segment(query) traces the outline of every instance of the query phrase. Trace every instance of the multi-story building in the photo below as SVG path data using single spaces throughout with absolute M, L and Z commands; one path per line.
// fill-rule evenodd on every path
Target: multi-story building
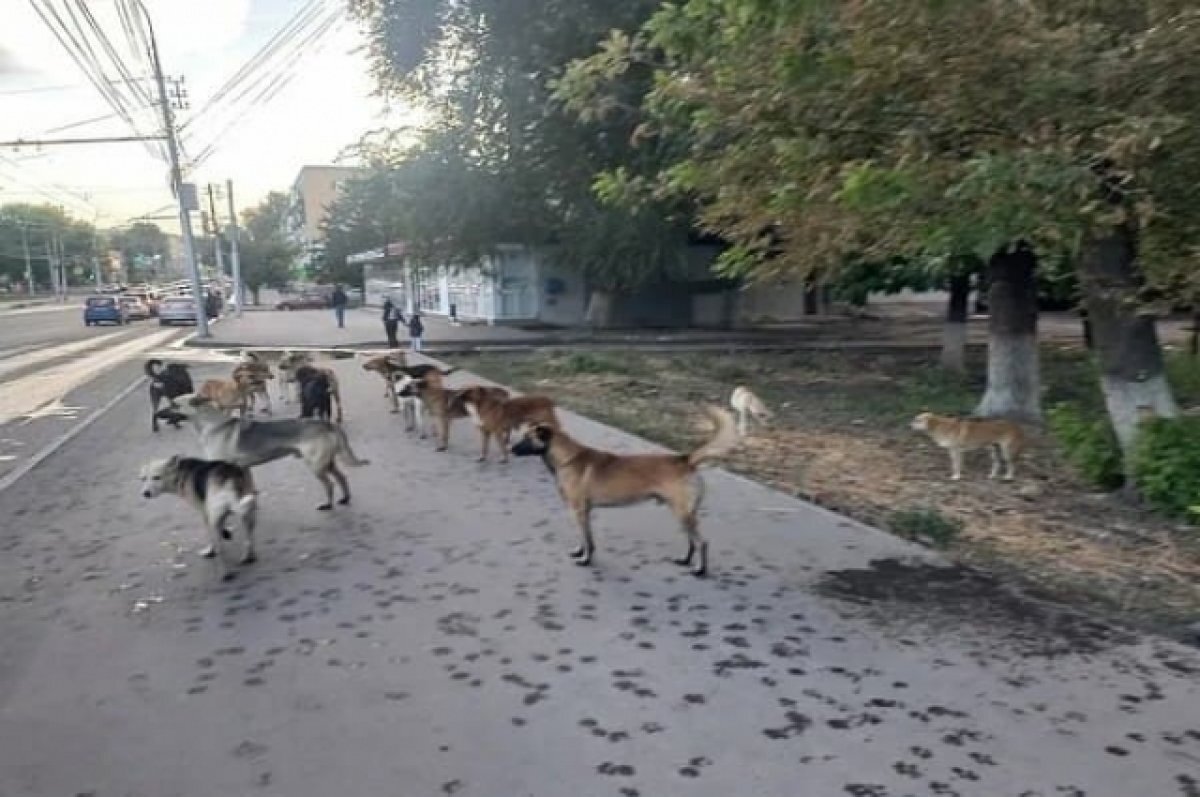
M 291 188 L 289 211 L 286 220 L 286 237 L 300 250 L 296 266 L 297 271 L 307 274 L 313 261 L 321 252 L 324 237 L 320 227 L 330 205 L 335 201 L 345 181 L 362 174 L 363 170 L 356 167 L 307 165 L 302 167 Z

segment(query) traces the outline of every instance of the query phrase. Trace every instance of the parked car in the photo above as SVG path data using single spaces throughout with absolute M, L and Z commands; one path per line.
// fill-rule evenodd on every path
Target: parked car
M 196 324 L 196 304 L 192 297 L 175 296 L 166 298 L 161 303 L 159 309 L 159 325 L 164 326 L 179 324 Z
M 330 307 L 330 292 L 311 290 L 307 290 L 296 294 L 285 297 L 275 304 L 275 309 L 287 311 L 306 309 L 322 309 Z
M 109 323 L 120 325 L 128 323 L 127 311 L 121 302 L 114 296 L 94 296 L 86 298 L 84 310 L 84 320 L 85 326 L 97 325 L 101 323 Z
M 137 296 L 129 295 L 124 295 L 118 298 L 126 313 L 128 320 L 143 320 L 151 318 L 152 313 L 149 306 L 144 300 Z

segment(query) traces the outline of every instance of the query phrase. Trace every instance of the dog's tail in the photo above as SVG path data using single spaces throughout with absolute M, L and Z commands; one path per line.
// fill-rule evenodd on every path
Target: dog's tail
M 341 456 L 348 465 L 352 467 L 362 467 L 370 464 L 370 460 L 359 459 L 353 451 L 351 447 L 347 436 L 343 428 L 338 425 L 335 429 L 337 437 L 338 445 L 337 454 Z
M 144 371 L 147 376 L 152 379 L 157 379 L 159 376 L 159 370 L 162 368 L 163 364 L 161 360 L 155 358 L 146 361 L 144 365 Z
M 696 467 L 707 461 L 723 456 L 733 449 L 740 440 L 733 416 L 726 410 L 713 406 L 706 406 L 705 411 L 715 424 L 716 428 L 712 438 L 687 456 L 688 465 Z

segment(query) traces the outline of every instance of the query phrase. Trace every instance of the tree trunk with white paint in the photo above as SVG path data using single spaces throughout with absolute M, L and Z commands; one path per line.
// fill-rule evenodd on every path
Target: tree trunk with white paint
M 965 350 L 967 337 L 968 304 L 970 292 L 970 276 L 966 274 L 957 274 L 950 277 L 948 284 L 949 296 L 946 321 L 943 328 L 942 345 L 940 361 L 942 367 L 957 372 L 965 372 Z
M 1085 300 L 1101 377 L 1101 384 L 1109 417 L 1124 454 L 1127 473 L 1141 418 L 1148 416 L 1173 417 L 1179 412 L 1165 374 L 1164 362 L 1153 316 L 1141 313 L 1137 298 L 1141 283 L 1136 258 L 1136 232 L 1128 226 L 1120 226 L 1101 236 L 1092 237 L 1084 245 L 1078 265 L 1078 271 Z
M 607 328 L 612 324 L 613 301 L 613 294 L 607 291 L 593 290 L 589 297 L 588 304 L 585 314 L 585 320 L 588 326 L 595 328 Z
M 1021 242 L 1012 249 L 996 252 L 988 262 L 989 296 L 989 332 L 987 388 L 975 413 L 989 417 L 1002 417 L 1035 422 L 1041 420 L 1039 358 L 1037 332 L 1037 288 L 1035 278 L 1037 259 L 1031 247 Z

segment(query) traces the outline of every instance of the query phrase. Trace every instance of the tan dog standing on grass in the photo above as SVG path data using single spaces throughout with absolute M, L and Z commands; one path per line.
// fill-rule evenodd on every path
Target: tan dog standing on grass
M 774 415 L 762 400 L 748 388 L 744 386 L 739 386 L 734 389 L 730 399 L 730 405 L 738 415 L 738 430 L 740 435 L 744 437 L 748 433 L 749 425 L 749 418 L 753 417 L 755 421 L 761 425 L 765 425 Z
M 988 478 L 996 478 L 1004 470 L 1003 477 L 1006 481 L 1015 478 L 1015 464 L 1024 446 L 1024 433 L 1019 425 L 1007 419 L 991 418 L 958 418 L 938 415 L 930 412 L 922 412 L 913 419 L 910 426 L 914 430 L 925 432 L 938 446 L 948 450 L 952 469 L 951 480 L 961 480 L 963 452 L 988 447 L 992 458 L 992 468 Z
M 543 424 L 558 429 L 560 425 L 556 415 L 554 402 L 549 397 L 532 395 L 508 398 L 497 393 L 495 388 L 486 388 L 482 386 L 471 386 L 458 391 L 454 397 L 454 402 L 462 402 L 468 414 L 479 429 L 481 437 L 481 450 L 479 461 L 487 460 L 490 439 L 494 438 L 501 453 L 501 461 L 508 461 L 508 448 L 512 432 L 525 424 Z
M 666 503 L 679 521 L 687 540 L 687 552 L 675 563 L 692 566 L 693 575 L 703 576 L 707 569 L 707 542 L 699 532 L 697 514 L 704 496 L 704 486 L 698 470 L 702 464 L 728 453 L 739 441 L 734 418 L 728 411 L 709 406 L 706 411 L 717 427 L 710 440 L 689 454 L 659 454 L 621 455 L 585 446 L 560 429 L 544 424 L 533 425 L 512 449 L 515 456 L 540 456 L 555 478 L 561 495 L 574 515 L 582 536 L 582 544 L 570 553 L 577 565 L 589 565 L 595 549 L 591 526 L 591 510 L 595 507 L 625 506 L 648 500 L 655 500 Z

